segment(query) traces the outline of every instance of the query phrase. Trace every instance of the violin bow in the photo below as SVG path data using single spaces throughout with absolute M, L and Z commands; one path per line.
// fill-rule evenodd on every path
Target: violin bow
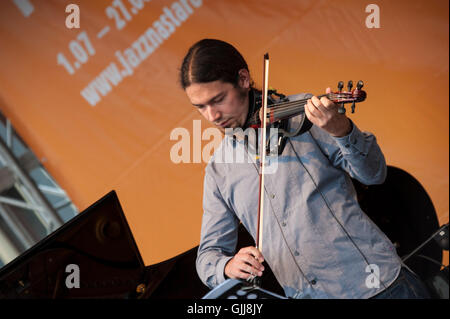
M 256 247 L 262 253 L 263 235 L 264 206 L 264 173 L 265 169 L 266 149 L 266 134 L 267 128 L 266 121 L 262 121 L 262 127 L 261 134 L 259 151 L 260 155 L 260 166 L 259 175 L 260 179 L 259 186 L 259 196 L 258 219 L 256 238 Z M 264 56 L 263 84 L 262 98 L 263 116 L 264 120 L 267 115 L 267 102 L 268 84 L 269 62 L 269 56 L 267 52 Z

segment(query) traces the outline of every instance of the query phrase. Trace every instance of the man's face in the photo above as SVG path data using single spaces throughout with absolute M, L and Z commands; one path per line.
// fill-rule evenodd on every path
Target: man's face
M 186 93 L 191 102 L 206 119 L 224 131 L 225 128 L 232 128 L 243 127 L 246 120 L 249 106 L 248 101 L 249 82 L 245 77 L 240 79 L 237 88 L 233 84 L 220 81 L 209 82 L 205 83 L 195 83 L 186 88 Z

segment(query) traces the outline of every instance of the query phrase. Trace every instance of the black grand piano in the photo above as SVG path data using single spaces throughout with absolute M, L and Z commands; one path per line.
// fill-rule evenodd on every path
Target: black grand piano
M 0 298 L 14 299 L 19 298 L 103 298 L 137 299 L 153 297 L 157 298 L 180 297 L 199 298 L 209 291 L 198 278 L 195 271 L 195 248 L 167 261 L 151 266 L 145 266 L 127 222 L 115 190 L 112 191 L 18 257 L 0 269 Z M 79 278 L 78 284 L 74 279 L 75 271 L 74 264 Z M 189 277 L 189 283 L 185 282 Z
M 209 290 L 200 280 L 196 272 L 195 265 L 197 246 L 175 257 L 157 264 L 145 266 L 128 224 L 115 191 L 112 191 L 12 261 L 0 269 L 0 299 L 51 299 L 104 298 L 125 299 L 199 299 L 206 295 L 211 295 Z M 364 186 L 354 181 L 361 207 L 387 235 L 396 246 L 400 257 L 408 254 L 428 239 L 439 227 L 433 206 L 427 194 L 416 180 L 401 170 L 389 166 L 387 181 L 382 185 Z M 448 266 L 444 275 L 439 264 L 442 258 L 442 248 L 436 240 L 429 240 L 418 253 L 406 263 L 410 267 L 426 282 L 435 298 L 442 298 L 442 277 L 448 297 Z M 284 295 L 269 266 L 266 264 L 260 288 L 273 294 Z M 254 241 L 241 225 L 239 231 L 238 248 L 253 245 Z M 448 250 L 448 223 L 447 225 L 447 246 Z M 222 295 L 214 292 L 215 297 Z

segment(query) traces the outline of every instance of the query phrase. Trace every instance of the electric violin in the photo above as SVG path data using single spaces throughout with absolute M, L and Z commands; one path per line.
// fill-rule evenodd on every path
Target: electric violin
M 266 120 L 267 124 L 275 124 L 299 115 L 305 114 L 304 108 L 309 98 L 291 101 L 284 95 L 279 93 L 274 89 L 269 89 L 267 93 L 269 101 L 267 107 Z M 367 93 L 361 89 L 364 85 L 362 80 L 357 82 L 356 88 L 353 89 L 353 81 L 349 80 L 347 86 L 348 91 L 342 91 L 344 84 L 343 80 L 338 82 L 338 91 L 316 96 L 319 98 L 326 97 L 334 103 L 339 105 L 339 113 L 344 114 L 346 113 L 345 104 L 352 103 L 351 108 L 353 114 L 355 111 L 356 103 L 362 102 L 366 99 Z M 260 101 L 255 101 L 256 106 L 255 107 L 247 122 L 247 127 L 256 128 L 262 128 L 261 119 L 260 108 L 262 104 Z M 302 127 L 301 125 L 295 132 L 287 132 L 283 129 L 280 130 L 282 134 L 288 137 L 297 136 L 307 131 L 313 125 L 306 117 Z

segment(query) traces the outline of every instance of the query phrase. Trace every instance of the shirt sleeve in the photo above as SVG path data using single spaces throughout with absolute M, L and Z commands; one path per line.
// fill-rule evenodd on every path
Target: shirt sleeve
M 237 243 L 238 229 L 239 221 L 234 213 L 228 206 L 223 199 L 217 184 L 214 178 L 212 170 L 210 170 L 208 165 L 205 172 L 203 200 L 203 214 L 201 232 L 201 237 L 197 255 L 196 266 L 197 272 L 202 282 L 211 289 L 225 281 L 224 269 L 226 264 L 234 255 Z
M 351 177 L 356 179 L 365 185 L 380 184 L 384 182 L 387 172 L 386 162 L 383 154 L 377 142 L 376 138 L 372 133 L 366 132 L 361 132 L 359 128 L 350 120 L 352 125 L 352 129 L 350 133 L 343 137 L 334 137 L 315 125 L 312 126 L 310 133 L 318 143 L 320 148 L 330 160 L 333 166 L 338 167 L 346 171 Z

